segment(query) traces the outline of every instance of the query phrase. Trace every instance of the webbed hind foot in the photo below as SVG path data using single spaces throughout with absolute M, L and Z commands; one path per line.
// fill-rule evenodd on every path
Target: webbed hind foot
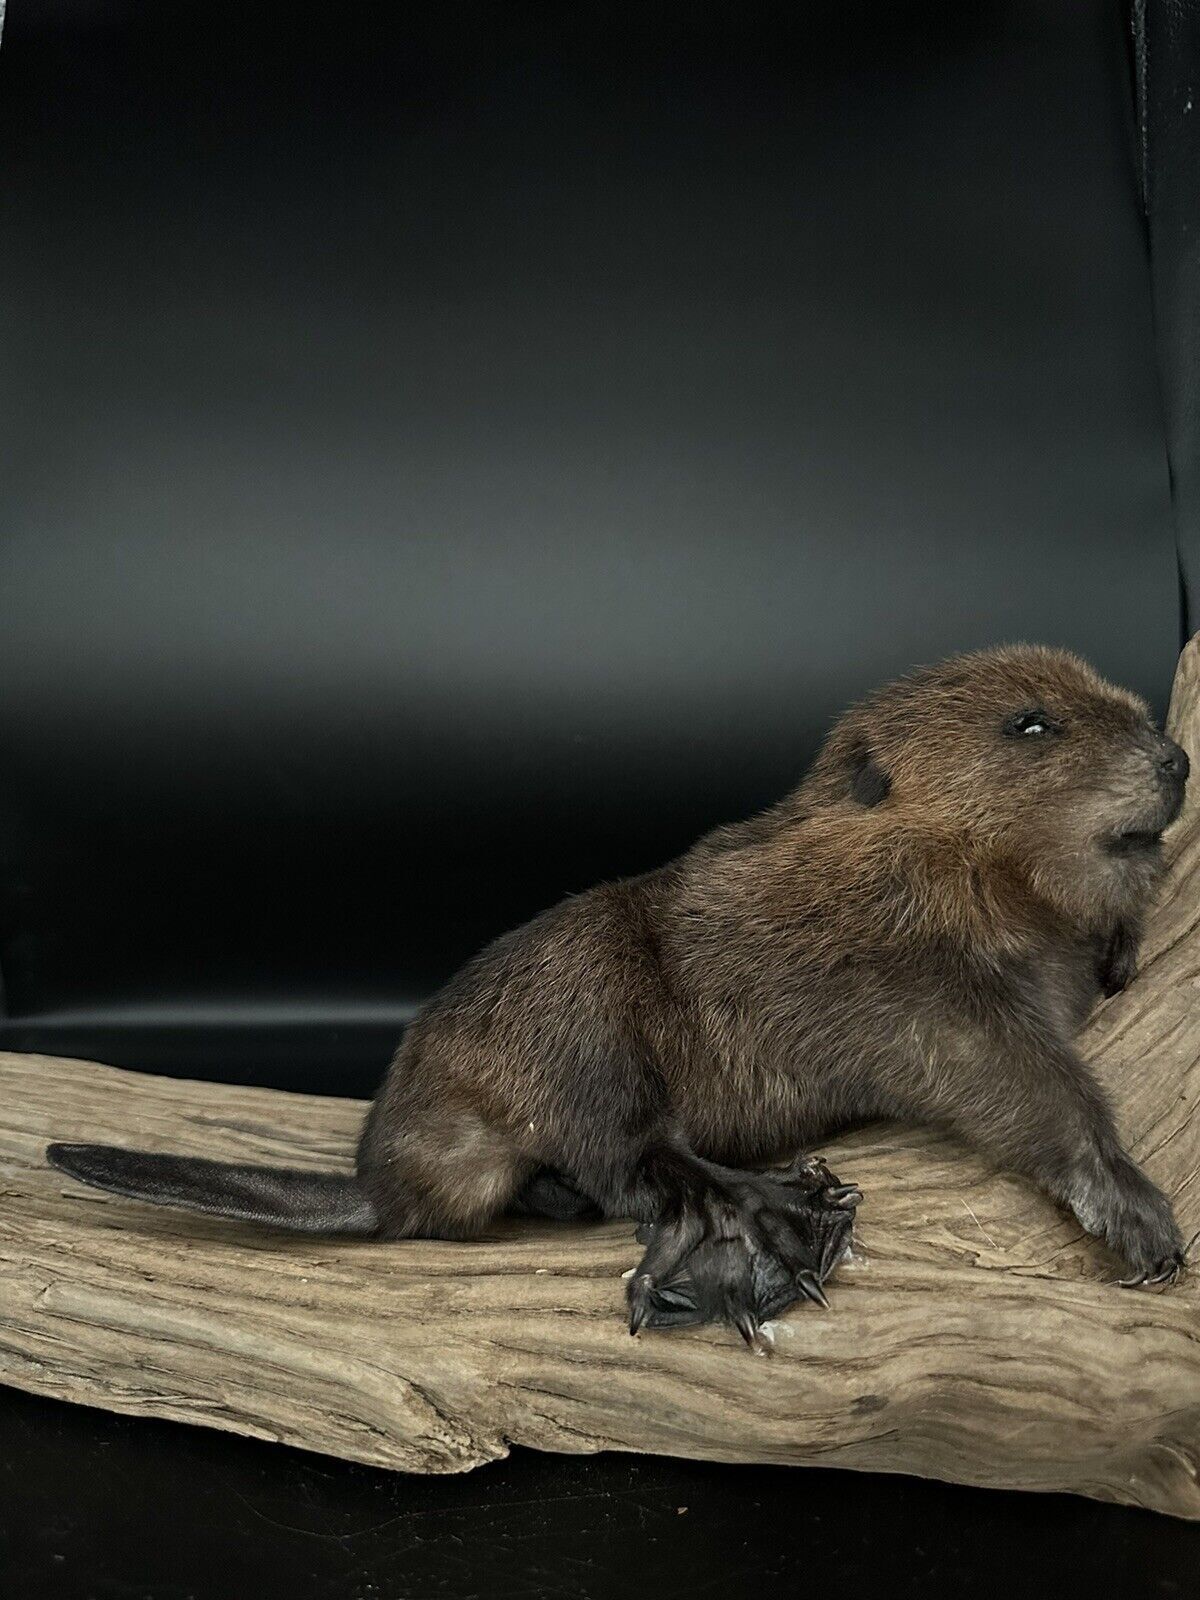
M 637 1237 L 647 1250 L 629 1285 L 630 1330 L 687 1326 L 722 1320 L 736 1328 L 751 1349 L 766 1354 L 770 1343 L 761 1333 L 762 1325 L 803 1298 L 827 1307 L 823 1284 L 851 1247 L 854 1210 L 862 1197 L 855 1184 L 841 1184 L 819 1158 L 804 1158 L 788 1167 L 761 1172 L 722 1171 L 671 1213 L 638 1229 Z

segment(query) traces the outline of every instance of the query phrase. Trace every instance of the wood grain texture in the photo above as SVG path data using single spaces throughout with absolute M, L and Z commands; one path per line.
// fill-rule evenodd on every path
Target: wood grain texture
M 1167 1292 L 1118 1290 L 1109 1256 L 1028 1184 L 932 1131 L 882 1126 L 828 1144 L 831 1165 L 867 1192 L 858 1220 L 862 1260 L 838 1272 L 828 1312 L 805 1304 L 778 1322 L 774 1357 L 755 1360 L 726 1328 L 627 1336 L 621 1275 L 641 1254 L 626 1223 L 583 1228 L 514 1221 L 474 1244 L 314 1242 L 159 1210 L 75 1186 L 44 1165 L 47 1139 L 103 1140 L 199 1155 L 327 1167 L 348 1164 L 363 1106 L 357 1102 L 155 1078 L 85 1062 L 0 1054 L 0 1379 L 24 1389 L 113 1409 L 207 1424 L 399 1469 L 459 1472 L 505 1454 L 510 1442 L 559 1451 L 631 1450 L 707 1458 L 899 1471 L 982 1485 L 1071 1491 L 1200 1520 L 1200 1271 Z M 1186 1235 L 1200 1224 L 1200 780 L 1171 840 L 1175 871 L 1148 934 L 1141 973 L 1128 991 L 1097 1009 L 1083 1044 L 1113 1097 L 1130 1149 L 1174 1199 Z M 1181 658 L 1170 717 L 1173 734 L 1200 757 L 1200 635 Z

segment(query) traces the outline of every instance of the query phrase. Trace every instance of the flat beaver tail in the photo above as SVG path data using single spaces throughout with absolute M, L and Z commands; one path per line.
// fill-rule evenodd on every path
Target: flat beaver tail
M 378 1233 L 381 1222 L 375 1207 L 351 1175 L 229 1163 L 92 1144 L 51 1143 L 45 1152 L 50 1165 L 84 1183 L 138 1200 L 310 1234 L 368 1236 Z

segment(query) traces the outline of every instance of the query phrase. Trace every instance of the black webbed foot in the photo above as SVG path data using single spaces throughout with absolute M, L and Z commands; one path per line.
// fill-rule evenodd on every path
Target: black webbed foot
M 648 1248 L 629 1285 L 630 1329 L 680 1327 L 722 1320 L 735 1327 L 752 1350 L 766 1354 L 770 1344 L 761 1334 L 762 1325 L 804 1298 L 828 1307 L 823 1284 L 851 1247 L 854 1209 L 863 1197 L 855 1184 L 840 1184 L 817 1157 L 765 1172 L 728 1172 L 694 1195 L 673 1214 L 639 1228 L 637 1238 Z

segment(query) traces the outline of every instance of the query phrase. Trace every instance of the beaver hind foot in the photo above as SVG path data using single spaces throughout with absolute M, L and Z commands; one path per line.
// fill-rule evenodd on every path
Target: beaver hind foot
M 784 1169 L 731 1173 L 689 1197 L 687 1205 L 639 1228 L 636 1238 L 648 1248 L 629 1285 L 630 1329 L 683 1327 L 723 1320 L 737 1330 L 754 1353 L 768 1354 L 771 1341 L 762 1326 L 804 1298 L 828 1307 L 823 1284 L 851 1247 L 854 1211 L 863 1196 L 855 1184 L 841 1184 L 819 1158 L 805 1158 Z

